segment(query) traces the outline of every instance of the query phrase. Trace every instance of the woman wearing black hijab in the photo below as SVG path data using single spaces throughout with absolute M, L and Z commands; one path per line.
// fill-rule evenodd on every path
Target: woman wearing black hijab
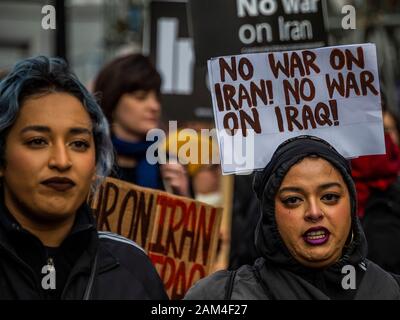
M 234 271 L 220 271 L 200 281 L 188 291 L 185 299 L 358 299 L 400 299 L 400 287 L 397 279 L 366 258 L 367 244 L 356 214 L 356 193 L 347 160 L 325 141 L 312 136 L 302 136 L 290 139 L 279 146 L 268 165 L 261 171 L 256 173 L 254 181 L 254 189 L 261 204 L 261 215 L 255 233 L 255 241 L 260 257 L 253 266 L 246 265 Z

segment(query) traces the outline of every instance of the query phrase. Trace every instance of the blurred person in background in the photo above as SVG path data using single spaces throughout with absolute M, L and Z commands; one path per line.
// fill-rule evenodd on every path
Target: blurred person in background
M 400 152 L 398 144 L 399 139 L 398 132 L 399 125 L 396 114 L 388 109 L 383 98 L 383 118 L 385 134 L 385 140 L 386 154 L 380 155 L 363 156 L 352 160 L 352 173 L 356 186 L 359 205 L 358 214 L 361 219 L 364 230 L 368 243 L 368 258 L 376 263 L 386 270 L 393 273 L 400 274 L 400 225 L 400 181 L 399 177 L 400 169 Z
M 200 130 L 190 129 L 179 129 L 176 131 L 170 132 L 166 138 L 162 143 L 161 147 L 161 151 L 165 153 L 168 160 L 172 162 L 176 161 L 185 167 L 187 173 L 189 178 L 191 192 L 196 200 L 201 201 L 214 206 L 222 206 L 221 181 L 221 172 L 219 164 L 219 158 L 217 146 L 212 137 L 202 136 Z
M 389 133 L 384 133 L 385 140 L 386 154 L 380 155 L 362 156 L 351 160 L 352 168 L 352 175 L 356 185 L 358 200 L 358 216 L 363 219 L 365 215 L 368 202 L 375 191 L 379 191 L 385 193 L 391 185 L 397 181 L 400 170 L 400 153 L 399 148 L 393 141 Z
M 212 125 L 193 122 L 188 122 L 184 125 L 193 130 L 190 134 L 186 133 L 181 129 L 176 132 L 171 132 L 164 142 L 162 147 L 164 152 L 167 152 L 171 156 L 175 156 L 181 163 L 185 163 L 190 179 L 192 191 L 196 200 L 219 207 L 224 206 L 221 169 L 219 163 L 219 153 L 217 143 L 215 138 L 206 139 L 200 134 L 202 129 L 207 128 L 212 129 Z M 257 259 L 257 254 L 254 242 L 254 233 L 260 210 L 259 202 L 252 189 L 253 175 L 235 175 L 233 185 L 232 207 L 230 233 L 226 226 L 222 225 L 219 239 L 218 252 L 215 263 L 212 269 L 215 271 L 227 268 L 231 269 L 235 269 L 245 264 L 251 264 Z M 183 152 L 182 145 L 187 150 L 199 150 L 196 159 L 190 159 L 190 155 Z M 229 261 L 225 262 L 223 251 L 229 246 Z M 206 163 L 201 163 L 202 155 L 203 150 L 210 153 L 205 157 Z M 178 139 L 180 133 L 182 137 Z M 176 156 L 181 154 L 181 158 Z
M 201 134 L 201 128 L 193 129 L 194 125 L 191 129 L 181 129 L 176 131 L 170 132 L 164 141 L 161 147 L 161 152 L 166 153 L 166 156 L 169 160 L 174 159 L 179 163 L 184 164 L 188 173 L 190 180 L 190 185 L 195 199 L 216 207 L 223 207 L 224 203 L 223 201 L 222 178 L 219 156 L 217 145 L 213 137 Z M 228 229 L 221 223 L 217 252 L 212 269 L 215 270 L 226 269 L 225 260 L 226 251 L 230 246 L 230 235 Z
M 160 126 L 161 108 L 160 97 L 161 77 L 149 59 L 141 54 L 128 54 L 113 60 L 101 69 L 94 83 L 93 91 L 98 96 L 100 104 L 110 124 L 112 140 L 116 154 L 116 164 L 113 176 L 119 179 L 145 187 L 163 190 L 167 189 L 178 195 L 191 196 L 189 181 L 185 167 L 179 164 L 163 164 L 162 170 L 159 164 L 150 164 L 146 158 L 147 149 L 155 142 L 146 140 L 146 136 L 149 131 Z
M 400 147 L 399 142 L 400 144 L 399 133 L 400 132 L 399 121 L 398 117 L 393 111 L 384 108 L 383 111 L 383 115 L 384 131 L 389 134 L 392 140 L 396 145 Z
M 260 203 L 255 194 L 252 188 L 254 173 L 250 175 L 235 175 L 232 214 L 231 247 L 229 261 L 229 269 L 234 270 L 245 264 L 253 264 L 258 255 L 254 242 L 254 234 L 260 213 Z

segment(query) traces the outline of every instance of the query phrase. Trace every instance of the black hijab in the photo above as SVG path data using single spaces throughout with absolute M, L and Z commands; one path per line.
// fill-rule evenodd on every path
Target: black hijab
M 355 186 L 351 176 L 351 169 L 348 161 L 341 155 L 330 145 L 325 141 L 316 137 L 308 136 L 300 136 L 288 140 L 281 144 L 276 150 L 267 166 L 262 170 L 255 174 L 253 186 L 258 198 L 261 202 L 261 214 L 256 228 L 255 237 L 255 244 L 257 249 L 261 255 L 267 262 L 298 274 L 302 274 L 322 272 L 322 277 L 330 278 L 337 283 L 338 277 L 342 277 L 341 271 L 343 266 L 348 264 L 357 265 L 363 262 L 366 256 L 367 250 L 366 240 L 359 221 L 356 214 L 357 202 Z M 289 169 L 307 156 L 317 156 L 326 160 L 334 166 L 339 171 L 348 187 L 351 203 L 352 226 L 341 258 L 333 265 L 322 270 L 317 270 L 308 268 L 300 264 L 290 253 L 283 241 L 280 235 L 276 224 L 274 199 L 277 191 Z

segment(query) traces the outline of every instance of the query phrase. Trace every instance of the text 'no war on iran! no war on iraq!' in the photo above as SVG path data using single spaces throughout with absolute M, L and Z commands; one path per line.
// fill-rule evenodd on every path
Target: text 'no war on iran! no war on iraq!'
M 288 131 L 297 131 L 326 126 L 336 126 L 340 125 L 337 99 L 348 98 L 353 95 L 358 96 L 379 95 L 379 90 L 374 84 L 375 78 L 373 73 L 366 68 L 364 49 L 361 45 L 353 49 L 337 47 L 331 49 L 326 62 L 329 66 L 323 68 L 329 72 L 322 72 L 321 63 L 317 63 L 317 54 L 315 50 L 309 50 L 263 54 L 265 69 L 256 71 L 250 58 L 252 55 L 225 57 L 218 58 L 219 76 L 220 81 L 214 82 L 214 95 L 217 108 L 216 112 L 223 113 L 223 127 L 233 136 L 238 128 L 245 137 L 248 129 L 252 129 L 257 134 L 262 132 L 263 125 L 260 121 L 259 108 L 266 108 L 273 107 L 279 132 Z M 327 100 L 321 101 L 316 100 L 316 88 L 326 91 Z M 284 97 L 276 99 L 277 91 Z M 259 74 L 266 74 L 265 78 L 260 77 Z

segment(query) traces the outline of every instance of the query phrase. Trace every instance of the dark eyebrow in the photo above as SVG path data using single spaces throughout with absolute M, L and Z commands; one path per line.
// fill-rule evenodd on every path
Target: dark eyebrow
M 289 186 L 290 187 L 285 187 L 279 190 L 279 193 L 288 192 L 293 192 L 302 193 L 303 191 L 303 189 L 301 188 Z
M 50 128 L 46 126 L 36 125 L 31 125 L 33 126 L 28 126 L 22 129 L 20 133 L 24 133 L 28 131 L 34 131 L 46 133 L 52 132 Z M 92 131 L 87 128 L 81 127 L 74 127 L 69 129 L 69 133 L 73 135 L 84 134 L 92 135 Z
M 78 127 L 74 127 L 75 128 L 71 128 L 69 131 L 71 134 L 76 135 L 81 134 L 85 134 L 92 135 L 92 131 L 86 128 Z
M 339 183 L 335 182 L 330 182 L 332 183 L 328 183 L 318 186 L 319 191 L 320 190 L 324 190 L 328 189 L 332 187 L 338 187 L 343 190 L 343 186 Z M 291 186 L 287 187 L 285 187 L 279 190 L 279 193 L 288 192 L 292 192 L 303 193 L 304 191 L 302 188 Z
M 334 182 L 330 182 L 332 183 L 327 183 L 322 185 L 318 187 L 321 191 L 322 190 L 328 189 L 332 187 L 337 187 L 341 189 L 343 189 L 343 187 L 340 183 Z
M 50 132 L 50 128 L 45 126 L 37 125 L 31 125 L 33 126 L 28 126 L 22 129 L 21 132 L 22 133 L 24 133 L 28 131 L 34 131 L 43 132 L 47 133 Z

